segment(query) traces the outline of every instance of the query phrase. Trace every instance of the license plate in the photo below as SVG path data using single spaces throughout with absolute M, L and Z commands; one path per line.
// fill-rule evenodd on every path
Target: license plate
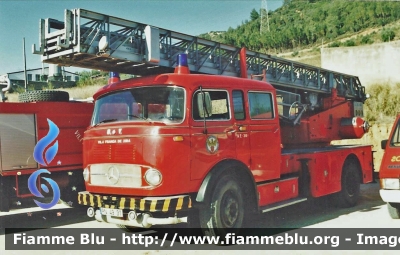
M 103 215 L 107 215 L 117 217 L 123 217 L 123 211 L 120 209 L 101 208 L 100 208 L 102 216 Z

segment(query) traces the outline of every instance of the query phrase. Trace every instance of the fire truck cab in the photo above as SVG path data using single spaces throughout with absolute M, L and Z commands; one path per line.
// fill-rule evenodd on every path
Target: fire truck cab
M 387 206 L 389 214 L 393 219 L 400 219 L 400 113 L 396 119 L 392 128 L 391 134 L 388 139 L 381 142 L 381 147 L 385 150 L 380 169 L 379 173 L 380 177 L 380 185 L 381 183 L 380 195 L 384 202 L 387 202 Z

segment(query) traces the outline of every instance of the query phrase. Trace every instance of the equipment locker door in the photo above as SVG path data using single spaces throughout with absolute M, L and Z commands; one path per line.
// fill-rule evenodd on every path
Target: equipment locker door
M 32 154 L 36 143 L 36 123 L 34 114 L 0 114 L 0 169 L 4 171 L 33 168 L 37 168 L 37 164 L 33 158 Z

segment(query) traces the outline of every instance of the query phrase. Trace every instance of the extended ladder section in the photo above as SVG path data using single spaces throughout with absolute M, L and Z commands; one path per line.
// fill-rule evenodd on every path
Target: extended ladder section
M 139 75 L 157 74 L 165 72 L 172 72 L 176 64 L 176 56 L 180 53 L 187 53 L 189 68 L 194 73 L 234 76 L 239 77 L 241 72 L 239 58 L 240 48 L 226 45 L 216 42 L 136 22 L 101 14 L 83 9 L 65 10 L 65 21 L 50 19 L 40 20 L 40 49 L 33 45 L 33 53 L 40 54 L 43 62 L 67 66 L 73 66 L 85 68 Z M 247 73 L 249 77 L 256 75 L 265 74 L 267 81 L 279 89 L 295 92 L 300 91 L 308 91 L 320 94 L 330 94 L 332 88 L 337 88 L 339 96 L 362 102 L 366 99 L 365 90 L 357 77 L 295 62 L 252 51 L 246 51 Z

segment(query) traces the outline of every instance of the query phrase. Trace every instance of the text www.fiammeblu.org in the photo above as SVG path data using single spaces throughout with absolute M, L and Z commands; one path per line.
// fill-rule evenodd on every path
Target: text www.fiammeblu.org
M 303 245 L 318 246 L 323 245 L 334 248 L 339 247 L 341 239 L 344 242 L 351 242 L 357 245 L 375 245 L 391 247 L 392 248 L 397 246 L 400 242 L 400 236 L 374 236 L 357 233 L 357 236 L 353 238 L 347 238 L 336 235 L 332 236 L 314 236 L 312 237 L 295 233 L 291 234 L 287 233 L 275 236 L 242 236 L 231 233 L 226 234 L 225 237 L 213 236 L 192 236 L 180 235 L 177 233 L 165 233 L 162 239 L 157 236 L 151 236 L 139 234 L 127 234 L 123 233 L 122 240 L 122 244 L 129 245 L 142 245 L 146 247 L 153 245 L 158 245 L 161 247 L 169 246 L 171 247 L 178 243 L 183 244 L 191 244 L 200 245 L 204 244 L 217 245 L 277 245 L 281 246 L 285 245 L 291 246 Z
M 142 245 L 145 247 L 152 245 L 160 245 L 160 247 L 168 246 L 173 247 L 176 243 L 185 244 L 204 244 L 227 245 L 254 245 L 256 244 L 267 245 L 329 245 L 332 247 L 339 247 L 339 236 L 316 236 L 312 238 L 302 235 L 296 233 L 292 235 L 287 233 L 277 236 L 244 236 L 236 235 L 233 233 L 227 233 L 225 237 L 215 236 L 192 236 L 180 235 L 177 233 L 165 233 L 162 239 L 161 239 L 156 236 L 151 236 L 139 234 L 131 234 L 131 235 L 123 233 L 122 238 L 122 245 Z M 171 242 L 166 241 L 172 237 Z

